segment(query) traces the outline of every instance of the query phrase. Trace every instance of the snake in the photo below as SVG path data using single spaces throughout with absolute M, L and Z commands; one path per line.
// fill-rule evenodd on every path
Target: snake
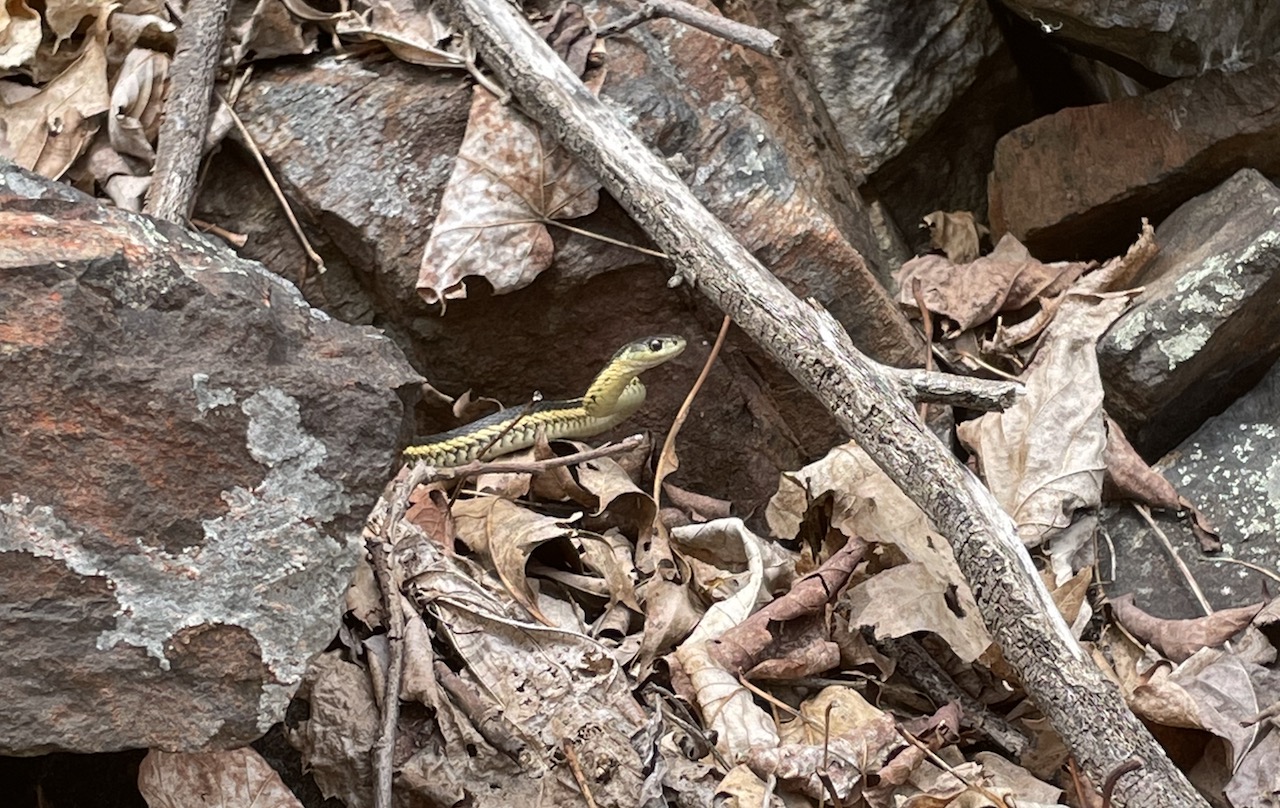
M 686 339 L 675 335 L 656 335 L 633 341 L 620 348 L 596 376 L 582 397 L 568 400 L 541 401 L 528 406 L 507 408 L 461 427 L 414 441 L 403 453 L 406 461 L 429 464 L 439 468 L 456 467 L 482 458 L 489 459 L 531 447 L 542 429 L 547 440 L 591 437 L 613 428 L 638 410 L 646 399 L 646 388 L 638 377 L 640 373 L 664 363 L 680 354 L 686 346 Z

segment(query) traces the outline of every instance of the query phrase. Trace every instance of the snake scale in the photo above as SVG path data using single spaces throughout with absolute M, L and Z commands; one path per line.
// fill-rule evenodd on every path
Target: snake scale
M 611 429 L 638 410 L 645 400 L 646 390 L 638 375 L 679 355 L 687 344 L 683 337 L 671 335 L 648 336 L 623 346 L 596 376 L 584 395 L 577 399 L 539 402 L 530 407 L 508 408 L 456 429 L 421 439 L 404 450 L 405 460 L 441 467 L 459 466 L 480 458 L 488 459 L 527 448 L 534 444 L 539 429 L 544 429 L 547 440 L 590 437 Z

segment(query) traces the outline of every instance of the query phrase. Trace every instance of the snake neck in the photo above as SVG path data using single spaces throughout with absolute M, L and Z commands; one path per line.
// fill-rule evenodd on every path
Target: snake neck
M 590 416 L 601 417 L 613 415 L 619 408 L 629 407 L 628 413 L 633 412 L 643 403 L 645 396 L 645 388 L 638 378 L 634 369 L 625 366 L 620 367 L 612 363 L 597 375 L 581 400 L 583 408 Z
M 622 378 L 621 382 L 610 380 L 608 384 L 602 384 L 601 379 L 606 374 L 602 373 L 595 381 L 581 400 L 581 406 L 588 415 L 599 418 L 608 417 L 620 421 L 632 414 L 642 406 L 646 397 L 646 389 L 643 383 L 633 375 Z

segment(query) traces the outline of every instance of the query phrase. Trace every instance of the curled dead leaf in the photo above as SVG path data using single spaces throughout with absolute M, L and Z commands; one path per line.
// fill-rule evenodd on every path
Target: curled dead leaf
M 1006 234 L 989 255 L 961 264 L 936 255 L 921 256 L 905 263 L 898 272 L 899 304 L 914 311 L 917 306 L 913 290 L 914 281 L 919 280 L 921 296 L 929 310 L 954 322 L 953 336 L 990 320 L 999 312 L 1018 310 L 1040 299 L 1052 298 L 1072 285 L 1091 265 L 1083 262 L 1060 262 L 1045 264 L 1035 259 L 1015 237 Z
M 973 213 L 968 211 L 957 211 L 953 212 L 935 211 L 924 216 L 921 226 L 929 231 L 931 248 L 943 251 L 949 261 L 955 264 L 964 264 L 976 260 L 979 256 L 981 239 L 989 234 L 989 229 L 977 221 Z
M 1171 660 L 1182 663 L 1200 649 L 1218 647 L 1246 627 L 1263 608 L 1263 603 L 1218 611 L 1201 618 L 1173 620 L 1154 617 L 1136 606 L 1133 594 L 1125 594 L 1110 600 L 1116 620 L 1140 640 L 1149 643 Z

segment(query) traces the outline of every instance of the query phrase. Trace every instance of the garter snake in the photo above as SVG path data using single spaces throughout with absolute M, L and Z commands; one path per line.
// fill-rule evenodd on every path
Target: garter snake
M 637 376 L 642 372 L 665 362 L 681 353 L 687 342 L 680 336 L 661 335 L 646 337 L 623 346 L 597 375 L 584 395 L 577 399 L 539 402 L 530 407 L 508 408 L 456 429 L 421 439 L 404 450 L 405 460 L 412 462 L 424 462 L 437 467 L 458 466 L 480 458 L 482 452 L 487 459 L 527 448 L 534 444 L 538 430 L 543 428 L 547 440 L 590 437 L 612 428 L 638 410 L 645 400 L 646 389 Z

